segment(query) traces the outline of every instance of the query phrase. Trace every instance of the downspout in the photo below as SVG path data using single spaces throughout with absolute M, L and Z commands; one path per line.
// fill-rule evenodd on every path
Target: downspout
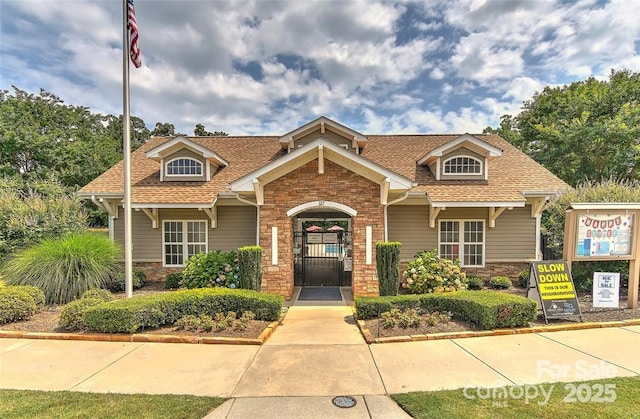
M 259 240 L 260 236 L 260 206 L 256 203 L 250 201 L 246 199 L 241 197 L 238 193 L 234 193 L 237 200 L 243 203 L 245 203 L 256 207 L 257 218 L 256 221 L 256 245 L 259 246 L 260 244 Z
M 409 192 L 410 191 L 406 191 L 403 195 L 396 199 L 384 205 L 384 242 L 388 241 L 388 210 L 387 212 L 388 206 L 389 206 L 397 203 L 403 201 L 408 198 Z

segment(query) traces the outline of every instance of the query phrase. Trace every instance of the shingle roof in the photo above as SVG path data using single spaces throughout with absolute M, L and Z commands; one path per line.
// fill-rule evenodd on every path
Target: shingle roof
M 417 160 L 433 149 L 460 136 L 458 135 L 370 135 L 361 156 L 416 182 L 413 192 L 426 192 L 432 202 L 523 202 L 525 197 L 519 192 L 554 191 L 569 187 L 564 182 L 497 135 L 484 134 L 475 136 L 503 150 L 502 156 L 489 161 L 489 181 L 437 181 L 428 167 L 416 165 Z M 187 137 L 193 141 L 212 150 L 229 163 L 214 174 L 209 182 L 160 182 L 159 163 L 146 157 L 147 151 L 170 140 L 166 137 L 155 137 L 134 152 L 131 157 L 132 179 L 132 203 L 165 204 L 211 204 L 219 192 L 227 191 L 227 185 L 242 176 L 261 167 L 285 154 L 276 136 L 258 136 L 246 137 L 230 136 L 226 137 Z M 81 195 L 123 194 L 123 164 L 121 161 L 81 189 Z

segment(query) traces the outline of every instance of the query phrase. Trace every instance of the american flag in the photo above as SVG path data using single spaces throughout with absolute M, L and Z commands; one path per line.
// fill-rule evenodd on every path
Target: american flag
M 137 68 L 141 67 L 141 52 L 138 40 L 138 33 L 135 14 L 133 0 L 128 0 L 128 17 L 129 39 L 130 57 L 133 64 Z

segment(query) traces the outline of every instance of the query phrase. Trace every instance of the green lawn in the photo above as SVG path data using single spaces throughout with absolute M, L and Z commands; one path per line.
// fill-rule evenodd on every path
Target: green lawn
M 114 418 L 170 418 L 174 419 L 183 418 L 201 418 L 226 400 L 221 398 L 184 395 L 105 394 L 73 392 L 67 391 L 53 392 L 22 390 L 0 390 L 0 417 L 5 418 Z
M 498 391 L 494 396 L 489 392 L 469 388 L 463 393 L 463 389 L 432 392 L 418 392 L 392 395 L 393 399 L 414 418 L 578 418 L 640 418 L 640 377 L 631 377 L 571 383 L 546 384 L 506 388 L 507 398 L 501 398 Z M 528 405 L 523 394 L 527 391 L 531 397 Z M 542 391 L 550 395 L 546 405 Z M 533 397 L 537 391 L 537 397 Z

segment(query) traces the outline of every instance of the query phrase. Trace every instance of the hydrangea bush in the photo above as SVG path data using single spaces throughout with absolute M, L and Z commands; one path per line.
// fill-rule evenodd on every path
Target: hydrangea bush
M 407 288 L 410 293 L 419 294 L 450 292 L 460 290 L 466 288 L 466 274 L 462 271 L 459 261 L 454 261 L 440 258 L 436 250 L 419 252 L 412 261 L 407 264 L 407 267 L 403 274 L 404 280 L 403 287 Z
M 207 253 L 200 253 L 189 258 L 187 262 L 180 281 L 180 285 L 187 288 L 196 288 L 215 287 L 240 288 L 239 266 L 237 257 L 235 252 L 223 252 L 217 250 Z

